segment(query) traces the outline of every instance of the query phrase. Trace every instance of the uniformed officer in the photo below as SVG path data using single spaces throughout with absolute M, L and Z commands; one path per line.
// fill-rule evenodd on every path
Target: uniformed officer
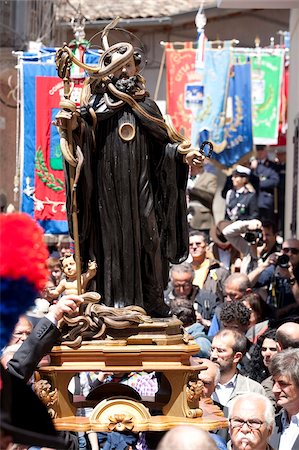
M 268 159 L 267 147 L 264 145 L 256 145 L 257 154 L 257 158 L 251 161 L 251 169 L 254 175 L 258 176 L 259 182 L 259 189 L 257 197 L 259 212 L 259 219 L 262 220 L 267 219 L 273 221 L 275 212 L 274 209 L 278 209 L 278 204 L 274 207 L 274 203 L 275 191 L 279 183 L 279 175 L 277 172 L 276 164 Z M 278 197 L 276 201 L 278 201 Z
M 232 174 L 232 178 L 233 188 L 228 191 L 226 197 L 226 204 L 225 219 L 233 221 L 238 220 L 246 220 L 251 219 L 258 218 L 258 207 L 257 198 L 256 194 L 253 189 L 249 190 L 248 186 L 247 186 L 251 172 L 249 168 L 239 165 L 238 165 Z

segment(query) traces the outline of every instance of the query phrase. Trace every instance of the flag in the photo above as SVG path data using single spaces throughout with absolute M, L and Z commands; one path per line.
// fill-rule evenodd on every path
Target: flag
M 236 62 L 231 68 L 227 101 L 226 113 L 224 129 L 224 138 L 227 144 L 225 149 L 218 154 L 216 147 L 213 156 L 220 164 L 229 167 L 236 163 L 248 153 L 252 151 L 253 146 L 252 125 L 251 102 L 251 66 L 249 60 L 245 63 L 240 63 Z
M 192 42 L 184 43 L 166 43 L 166 69 L 167 91 L 167 112 L 171 117 L 174 127 L 187 138 L 190 139 L 191 135 L 192 113 L 193 109 L 202 103 L 203 89 L 201 74 L 195 71 L 195 64 L 196 50 L 193 46 Z
M 20 142 L 21 165 L 20 169 L 21 187 L 20 210 L 29 214 L 37 220 L 47 233 L 54 234 L 68 234 L 68 228 L 66 217 L 64 176 L 61 150 L 58 131 L 52 123 L 59 109 L 59 104 L 63 94 L 63 81 L 56 75 L 55 54 L 55 49 L 43 49 L 42 53 L 34 54 L 24 53 L 20 59 L 21 94 L 22 98 L 21 107 L 21 135 Z M 73 85 L 72 99 L 77 102 L 82 88 L 83 80 Z M 86 54 L 86 63 L 93 64 L 98 62 L 99 56 Z
M 213 48 L 212 43 L 207 40 L 205 47 L 204 80 L 203 78 L 204 91 L 203 102 L 200 108 L 198 108 L 193 118 L 192 129 L 192 145 L 199 146 L 203 140 L 211 140 L 216 148 L 225 148 L 226 144 L 224 137 L 225 109 L 231 57 L 231 41 L 225 41 L 223 48 Z
M 252 90 L 253 112 L 253 135 L 255 144 L 265 144 L 272 145 L 277 144 L 278 138 L 278 133 L 280 109 L 280 95 L 283 71 L 284 55 L 282 50 L 275 54 L 263 53 L 255 55 L 251 57 L 252 67 Z

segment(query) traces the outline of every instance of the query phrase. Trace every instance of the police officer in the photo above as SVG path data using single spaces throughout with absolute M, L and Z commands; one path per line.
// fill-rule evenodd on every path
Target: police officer
M 232 174 L 232 178 L 233 188 L 228 191 L 226 197 L 226 204 L 225 219 L 233 221 L 238 220 L 246 220 L 251 219 L 258 218 L 258 206 L 256 193 L 252 190 L 251 192 L 246 185 L 248 184 L 251 171 L 249 168 L 239 165 L 238 165 Z
M 268 159 L 267 147 L 264 145 L 256 145 L 257 154 L 257 158 L 251 161 L 251 169 L 254 175 L 258 176 L 259 182 L 259 189 L 257 198 L 258 202 L 259 214 L 259 219 L 262 220 L 268 219 L 273 221 L 275 213 L 274 208 L 274 202 L 275 190 L 279 184 L 279 175 L 277 172 L 276 164 Z M 276 208 L 279 207 L 277 203 Z

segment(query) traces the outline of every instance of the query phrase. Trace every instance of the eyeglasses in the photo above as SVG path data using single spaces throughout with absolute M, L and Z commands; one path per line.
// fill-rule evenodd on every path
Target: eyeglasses
M 291 247 L 286 247 L 282 249 L 283 253 L 287 253 L 286 254 L 290 252 L 294 255 L 298 255 L 299 253 L 299 249 Z
M 190 282 L 175 283 L 173 284 L 174 288 L 183 288 L 190 287 L 192 284 L 191 280 Z
M 250 419 L 246 421 L 237 418 L 233 418 L 229 420 L 229 421 L 232 428 L 242 428 L 245 423 L 246 423 L 249 428 L 257 430 L 258 429 L 264 424 L 264 422 L 257 419 Z

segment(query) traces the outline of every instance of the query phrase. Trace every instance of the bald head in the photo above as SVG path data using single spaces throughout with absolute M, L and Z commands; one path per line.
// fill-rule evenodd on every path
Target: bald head
M 242 273 L 233 273 L 226 279 L 224 284 L 225 294 L 225 301 L 241 300 L 245 294 L 251 293 L 250 281 L 247 275 Z
M 289 348 L 298 348 L 299 346 L 299 324 L 294 322 L 286 322 L 279 327 L 276 332 L 276 339 L 279 345 L 281 350 L 283 350 Z
M 214 441 L 207 432 L 197 428 L 191 425 L 186 425 L 182 426 L 178 426 L 173 428 L 167 432 L 158 445 L 157 450 L 217 450 L 217 447 Z

